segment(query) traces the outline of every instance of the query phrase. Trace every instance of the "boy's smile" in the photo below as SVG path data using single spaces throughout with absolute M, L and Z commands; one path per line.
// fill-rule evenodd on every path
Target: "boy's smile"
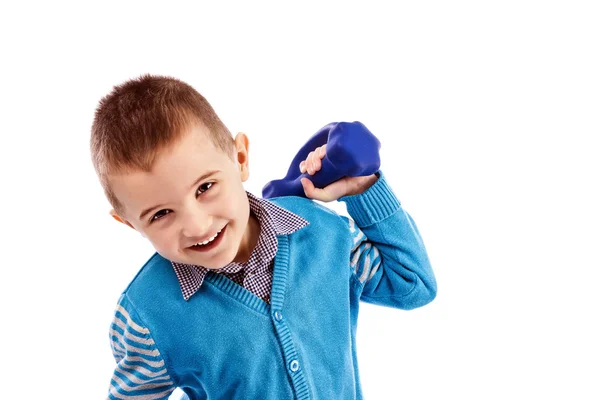
M 200 241 L 196 244 L 190 246 L 190 249 L 194 251 L 203 252 L 208 251 L 218 246 L 221 242 L 222 237 L 224 236 L 227 225 L 225 227 L 219 230 L 215 235 L 208 239 L 204 241 Z
M 248 179 L 248 138 L 240 132 L 235 139 L 235 149 L 231 149 L 234 160 L 215 147 L 208 137 L 206 127 L 195 124 L 181 139 L 170 147 L 159 152 L 151 172 L 129 171 L 110 176 L 110 185 L 125 209 L 122 216 L 111 210 L 113 217 L 138 231 L 152 243 L 157 252 L 170 261 L 186 264 L 199 265 L 212 269 L 219 269 L 233 261 L 247 262 L 258 240 L 260 229 L 259 221 L 250 211 L 247 195 L 242 183 Z

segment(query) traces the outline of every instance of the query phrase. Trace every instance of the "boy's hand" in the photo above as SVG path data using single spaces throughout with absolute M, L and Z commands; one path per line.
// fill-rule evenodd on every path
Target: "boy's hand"
M 344 196 L 350 195 L 361 194 L 376 182 L 378 177 L 374 174 L 368 176 L 352 177 L 344 177 L 330 184 L 324 188 L 315 188 L 311 180 L 306 178 L 301 178 L 301 182 L 305 193 L 308 198 L 326 202 L 334 201 Z M 308 154 L 307 159 L 301 162 L 299 166 L 301 173 L 308 172 L 309 175 L 313 175 L 321 169 L 321 160 L 326 156 L 326 145 L 323 145 Z

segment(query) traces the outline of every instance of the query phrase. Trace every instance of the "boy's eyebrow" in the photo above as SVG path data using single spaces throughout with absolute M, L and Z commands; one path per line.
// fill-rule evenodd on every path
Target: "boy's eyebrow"
M 199 182 L 221 171 L 219 170 L 213 170 L 205 173 L 198 178 L 195 182 L 190 185 L 190 190 L 200 183 Z M 154 209 L 162 207 L 162 205 L 158 205 L 146 209 L 140 214 L 139 219 L 140 220 L 141 220 L 149 213 Z
M 213 170 L 207 172 L 198 178 L 195 182 L 190 185 L 190 190 L 194 188 L 197 185 L 203 180 L 221 171 L 219 170 Z

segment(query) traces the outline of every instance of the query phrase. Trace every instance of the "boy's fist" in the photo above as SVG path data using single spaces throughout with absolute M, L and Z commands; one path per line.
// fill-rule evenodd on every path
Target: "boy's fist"
M 305 160 L 300 163 L 300 169 L 301 173 L 307 172 L 312 175 L 321 169 L 321 161 L 326 154 L 326 144 L 319 147 L 315 150 L 310 152 Z
M 334 182 L 323 188 L 315 188 L 311 180 L 306 178 L 301 178 L 301 182 L 305 193 L 308 198 L 326 202 L 334 201 L 344 196 L 359 194 L 365 191 L 377 181 L 378 177 L 374 174 L 368 176 L 350 177 L 344 177 Z M 326 144 L 312 151 L 308 154 L 307 159 L 301 162 L 299 166 L 301 174 L 306 172 L 310 175 L 313 175 L 322 168 L 321 160 L 326 156 Z

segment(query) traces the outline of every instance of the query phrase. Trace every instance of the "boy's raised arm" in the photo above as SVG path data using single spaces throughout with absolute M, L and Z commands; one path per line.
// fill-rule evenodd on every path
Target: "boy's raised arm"
M 355 276 L 361 289 L 361 300 L 374 304 L 403 309 L 411 309 L 425 305 L 436 297 L 437 285 L 423 241 L 413 219 L 401 206 L 399 201 L 387 183 L 382 172 L 378 171 L 379 179 L 362 194 L 341 197 L 338 201 L 346 202 L 348 212 L 352 218 L 341 217 L 347 220 L 353 240 L 351 263 Z

